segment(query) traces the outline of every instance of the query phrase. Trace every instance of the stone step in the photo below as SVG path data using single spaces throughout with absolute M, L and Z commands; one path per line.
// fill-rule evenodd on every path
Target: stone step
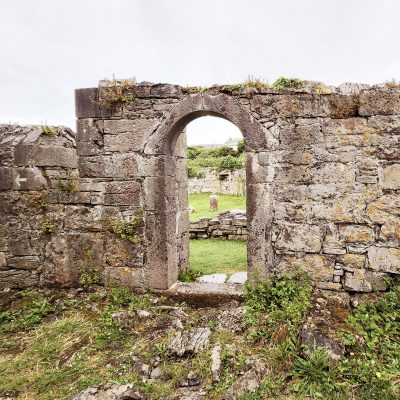
M 199 307 L 219 306 L 222 304 L 235 300 L 241 301 L 243 298 L 243 285 L 239 284 L 232 284 L 226 283 L 222 284 L 194 282 L 176 282 L 169 290 L 159 291 L 160 294 L 178 301 L 184 301 Z

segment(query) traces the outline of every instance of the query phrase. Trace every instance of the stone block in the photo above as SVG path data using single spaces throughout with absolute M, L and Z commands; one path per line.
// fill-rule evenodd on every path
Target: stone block
M 330 255 L 310 254 L 303 255 L 282 255 L 277 257 L 276 264 L 276 273 L 281 274 L 293 271 L 298 268 L 307 273 L 308 273 L 314 283 L 318 285 L 324 282 L 331 282 L 335 263 L 335 257 Z
M 103 149 L 93 142 L 78 142 L 76 146 L 77 155 L 80 156 L 91 156 L 101 154 L 103 151 Z
M 7 262 L 6 257 L 4 252 L 0 252 L 0 270 L 5 268 L 7 264 Z
M 21 234 L 10 237 L 8 241 L 8 247 L 11 254 L 11 255 L 18 256 L 32 255 L 35 253 L 34 252 L 30 244 L 30 242 L 27 234 L 25 233 L 21 233 Z
M 345 255 L 340 255 L 337 257 L 337 261 L 344 265 L 342 266 L 344 267 L 359 268 L 364 268 L 366 263 L 366 257 L 365 255 L 355 254 L 343 254 Z
M 102 115 L 98 100 L 98 88 L 87 88 L 83 89 L 75 89 L 75 112 L 77 118 L 90 118 L 101 117 Z
M 144 281 L 143 270 L 139 268 L 117 267 L 106 267 L 103 274 L 104 278 L 105 284 L 109 286 L 117 283 L 122 286 L 130 288 L 142 288 L 146 286 L 147 282 Z
M 389 216 L 386 221 L 381 227 L 380 231 L 379 238 L 387 242 L 392 242 L 398 245 L 400 241 L 400 217 L 398 218 L 393 216 Z
M 90 204 L 91 202 L 91 196 L 90 192 L 85 192 L 79 191 L 81 192 L 72 192 L 68 193 L 66 192 L 62 192 L 58 193 L 57 200 L 58 198 L 58 203 L 63 204 Z
M 81 273 L 80 269 L 94 269 L 97 276 L 100 278 L 103 270 L 103 242 L 101 237 L 95 234 L 89 233 L 60 233 L 53 236 L 46 246 L 45 253 L 45 258 L 41 280 L 42 284 L 66 287 L 75 287 L 80 285 L 80 277 Z
M 0 169 L 0 190 L 29 190 L 38 191 L 47 188 L 47 182 L 39 168 L 12 168 L 4 167 Z
M 139 206 L 141 197 L 141 187 L 140 183 L 136 182 L 130 182 L 119 181 L 115 182 L 105 183 L 104 205 L 124 205 Z
M 314 178 L 314 182 L 323 184 L 332 183 L 353 183 L 355 180 L 355 171 L 353 166 L 348 164 L 338 163 L 327 163 L 322 165 L 315 171 Z
M 365 225 L 341 225 L 339 229 L 339 234 L 340 232 L 341 239 L 347 243 L 369 243 L 373 242 L 375 238 L 375 234 L 374 230 L 370 227 Z
M 30 271 L 22 270 L 0 270 L 0 289 L 10 288 L 11 289 L 22 289 L 32 287 L 37 287 L 39 282 L 38 275 Z
M 388 166 L 380 170 L 379 178 L 379 182 L 383 189 L 400 189 L 400 164 L 395 164 Z
M 391 217 L 400 215 L 400 197 L 396 194 L 384 195 L 375 200 L 370 202 L 367 207 L 366 212 L 368 217 L 373 223 L 384 224 Z
M 343 287 L 345 290 L 357 292 L 370 292 L 374 290 L 386 290 L 385 278 L 387 277 L 387 274 L 375 272 L 368 271 L 364 269 L 355 269 L 350 272 L 346 272 L 344 276 Z
M 60 146 L 34 145 L 17 145 L 14 150 L 16 166 L 50 166 L 72 168 L 77 168 L 78 160 L 77 154 L 75 148 L 68 148 Z
M 24 256 L 20 257 L 12 257 L 8 259 L 8 266 L 10 269 L 25 270 L 37 270 L 41 265 L 39 257 L 35 256 Z
M 400 249 L 396 248 L 389 248 L 383 247 L 371 246 L 368 250 L 368 264 L 369 268 L 376 271 L 394 273 L 400 273 Z
M 91 118 L 84 119 L 77 119 L 77 144 L 81 143 L 86 142 L 86 143 L 91 142 L 98 145 L 100 147 L 103 143 L 103 135 L 101 129 L 102 123 Z
M 387 116 L 377 115 L 372 117 L 368 119 L 368 123 L 371 128 L 375 131 L 381 133 L 396 133 L 400 132 L 400 115 L 391 115 Z
M 324 133 L 328 135 L 339 135 L 343 136 L 350 135 L 363 135 L 372 133 L 373 129 L 368 123 L 368 120 L 365 118 L 349 118 L 345 119 L 324 119 L 321 126 Z
M 317 225 L 297 224 L 286 224 L 281 228 L 275 245 L 277 249 L 288 251 L 296 251 L 314 253 L 320 252 L 322 245 L 322 241 L 324 234 L 324 229 Z
M 364 116 L 389 115 L 394 114 L 400 114 L 400 91 L 389 90 L 385 89 L 378 89 L 374 90 L 370 90 L 362 91 L 359 95 L 359 100 L 360 104 L 359 109 L 359 115 Z
M 139 268 L 143 267 L 143 249 L 141 243 L 135 244 L 132 243 L 128 240 L 124 240 L 119 238 L 114 235 L 109 235 L 106 241 L 105 255 L 105 259 L 108 266 L 113 267 Z M 142 238 L 141 230 L 138 230 L 137 234 Z
M 177 85 L 167 84 L 163 84 L 159 83 L 161 84 L 155 84 L 151 86 L 150 91 L 150 95 L 151 97 L 162 98 L 169 98 L 180 97 L 183 93 L 182 94 L 182 89 L 181 87 Z

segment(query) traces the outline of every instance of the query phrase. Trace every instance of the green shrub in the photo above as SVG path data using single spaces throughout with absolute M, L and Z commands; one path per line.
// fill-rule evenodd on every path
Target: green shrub
M 187 150 L 188 158 L 189 160 L 193 160 L 197 158 L 204 150 L 204 148 L 199 146 L 188 146 Z
M 237 154 L 235 150 L 232 147 L 228 146 L 223 146 L 215 148 L 214 148 L 209 151 L 209 153 L 211 156 L 219 158 L 228 156 L 228 155 L 232 156 L 236 156 Z
M 244 153 L 245 149 L 245 141 L 242 139 L 238 141 L 237 148 L 237 154 L 240 155 Z
M 193 269 L 189 268 L 184 270 L 179 271 L 178 280 L 182 282 L 192 282 L 196 281 L 199 276 L 201 276 L 201 272 L 192 270 Z
M 257 341 L 262 338 L 270 339 L 275 332 L 284 326 L 287 333 L 286 337 L 294 343 L 296 340 L 297 329 L 303 318 L 308 308 L 312 289 L 311 281 L 306 273 L 300 271 L 289 275 L 284 275 L 281 277 L 274 276 L 268 280 L 257 279 L 251 283 L 246 283 L 244 292 L 246 305 L 245 324 L 249 329 L 249 338 Z M 265 313 L 269 316 L 265 319 L 260 319 L 260 316 Z
M 295 78 L 290 78 L 280 77 L 272 84 L 273 88 L 279 89 L 288 88 L 298 88 L 302 86 L 303 82 L 302 80 Z
M 190 161 L 189 160 L 187 168 L 187 172 L 188 178 L 203 178 L 204 176 L 204 174 L 198 171 L 198 168 L 190 163 Z
M 227 155 L 227 156 L 220 158 L 218 164 L 217 169 L 219 172 L 224 170 L 228 170 L 233 171 L 231 170 L 243 168 L 244 165 L 243 160 L 234 157 L 230 155 Z

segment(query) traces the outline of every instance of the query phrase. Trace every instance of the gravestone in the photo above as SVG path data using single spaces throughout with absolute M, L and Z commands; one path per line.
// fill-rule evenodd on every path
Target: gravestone
M 214 212 L 218 211 L 218 197 L 215 195 L 211 195 L 209 199 L 210 201 L 210 211 Z

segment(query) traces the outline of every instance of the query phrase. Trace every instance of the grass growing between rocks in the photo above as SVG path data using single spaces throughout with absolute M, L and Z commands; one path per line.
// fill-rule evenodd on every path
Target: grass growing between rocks
M 247 270 L 247 243 L 242 241 L 214 239 L 202 239 L 190 240 L 189 244 L 190 266 L 191 272 L 195 275 L 201 275 L 217 273 L 224 273 L 231 275 L 236 272 Z
M 203 217 L 213 217 L 218 215 L 221 211 L 237 209 L 246 210 L 246 196 L 225 195 L 219 194 L 217 195 L 218 199 L 218 212 L 211 212 L 209 198 L 212 193 L 191 193 L 188 198 L 189 205 L 195 209 L 195 212 L 189 214 L 190 221 L 195 221 Z
M 246 312 L 240 321 L 233 317 L 238 309 L 234 303 L 229 307 L 199 309 L 148 294 L 137 295 L 121 287 L 106 289 L 92 286 L 91 291 L 0 292 L 0 396 L 20 400 L 34 400 L 67 399 L 85 388 L 101 382 L 132 383 L 141 391 L 143 399 L 176 399 L 175 395 L 183 391 L 206 392 L 204 399 L 219 400 L 233 392 L 238 400 L 281 399 L 394 400 L 400 398 L 400 281 L 392 281 L 387 292 L 378 296 L 374 293 L 363 296 L 359 301 L 359 306 L 353 309 L 343 336 L 346 347 L 345 355 L 337 362 L 332 362 L 323 350 L 317 348 L 308 354 L 298 341 L 299 328 L 309 306 L 312 287 L 309 279 L 301 272 L 290 275 L 246 285 L 244 305 Z M 184 332 L 197 327 L 209 327 L 211 331 L 210 344 L 199 353 L 179 357 L 172 355 L 168 347 L 169 339 L 177 329 Z M 213 382 L 211 371 L 211 352 L 217 344 L 221 346 L 221 366 L 218 380 Z M 149 372 L 143 365 L 160 368 L 161 374 L 149 380 Z M 246 391 L 246 384 L 256 376 L 259 385 L 252 391 Z M 188 372 L 195 378 L 188 388 Z M 253 365 L 263 365 L 251 376 Z

